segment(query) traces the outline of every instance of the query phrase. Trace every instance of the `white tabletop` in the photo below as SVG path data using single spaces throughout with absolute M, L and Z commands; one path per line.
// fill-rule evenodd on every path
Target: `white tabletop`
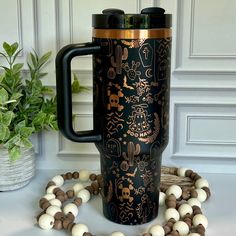
M 36 176 L 29 185 L 19 190 L 8 192 L 0 192 L 0 236 L 62 236 L 70 235 L 69 233 L 63 230 L 58 231 L 53 229 L 48 231 L 42 230 L 37 226 L 35 217 L 40 211 L 38 205 L 38 201 L 41 197 L 43 195 L 45 186 L 52 177 L 58 174 L 64 173 L 66 171 L 52 170 L 38 170 Z M 236 206 L 234 200 L 236 196 L 236 175 L 220 174 L 201 174 L 204 178 L 208 179 L 212 193 L 211 197 L 207 202 L 203 203 L 202 208 L 204 213 L 208 218 L 209 222 L 209 226 L 206 232 L 206 236 L 225 236 L 236 235 Z M 114 231 L 122 231 L 127 236 L 141 236 L 142 233 L 147 231 L 150 226 L 156 223 L 162 224 L 163 220 L 163 214 L 164 208 L 160 208 L 160 212 L 158 218 L 148 224 L 137 226 L 126 226 L 113 223 L 107 220 L 102 214 L 102 206 L 100 196 L 92 199 L 89 203 L 80 207 L 78 216 L 75 222 L 85 223 L 89 228 L 90 232 L 97 236 L 107 236 Z

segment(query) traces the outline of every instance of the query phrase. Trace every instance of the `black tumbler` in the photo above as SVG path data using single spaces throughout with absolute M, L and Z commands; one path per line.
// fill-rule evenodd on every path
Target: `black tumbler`
M 74 44 L 66 46 L 59 51 L 56 60 L 57 98 L 58 120 L 59 127 L 64 136 L 75 142 L 94 142 L 100 154 L 101 161 L 103 210 L 105 217 L 116 223 L 131 225 L 146 223 L 154 219 L 158 213 L 160 177 L 161 173 L 161 156 L 168 142 L 169 102 L 170 82 L 171 42 L 171 15 L 165 14 L 165 10 L 161 8 L 147 8 L 142 10 L 140 14 L 126 14 L 120 9 L 105 9 L 102 14 L 93 14 L 93 42 L 82 44 Z M 72 127 L 71 64 L 72 57 L 93 54 L 93 130 L 77 132 Z

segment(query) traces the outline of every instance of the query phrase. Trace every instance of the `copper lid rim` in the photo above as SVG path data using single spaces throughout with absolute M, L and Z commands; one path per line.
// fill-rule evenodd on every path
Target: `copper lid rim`
M 132 39 L 151 38 L 155 39 L 164 38 L 169 38 L 172 36 L 172 32 L 171 29 L 167 28 L 163 28 L 159 29 L 93 29 L 93 30 L 92 34 L 93 38 L 100 38 L 123 39 Z

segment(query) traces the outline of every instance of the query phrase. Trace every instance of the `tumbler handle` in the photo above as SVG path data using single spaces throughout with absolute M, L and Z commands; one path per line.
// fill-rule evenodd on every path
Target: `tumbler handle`
M 72 123 L 72 102 L 71 79 L 71 61 L 75 56 L 79 56 L 98 53 L 101 51 L 101 47 L 92 43 L 87 43 L 83 44 L 71 44 L 64 47 L 59 51 L 56 57 L 56 78 L 57 100 L 57 106 L 58 126 L 63 135 L 69 139 L 76 142 L 99 142 L 102 138 L 101 134 L 98 134 L 95 130 L 83 131 L 76 132 L 73 128 Z

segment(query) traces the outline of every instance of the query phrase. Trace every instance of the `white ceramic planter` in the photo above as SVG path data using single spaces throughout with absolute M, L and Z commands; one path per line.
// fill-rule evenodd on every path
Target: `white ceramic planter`
M 10 161 L 9 158 L 7 149 L 3 148 L 0 148 L 0 191 L 6 191 L 18 189 L 28 184 L 33 176 L 35 175 L 35 153 L 33 148 L 29 149 L 23 149 L 21 155 L 21 156 L 18 160 L 14 161 Z

